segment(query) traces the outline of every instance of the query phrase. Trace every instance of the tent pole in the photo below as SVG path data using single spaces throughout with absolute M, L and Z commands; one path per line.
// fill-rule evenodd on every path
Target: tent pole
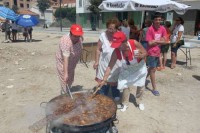
M 145 16 L 146 11 L 142 11 L 142 15 L 141 20 L 140 28 L 142 28 L 144 22 Z
M 62 13 L 61 6 L 62 0 L 59 1 L 60 3 L 59 2 L 60 6 L 60 30 L 62 33 Z

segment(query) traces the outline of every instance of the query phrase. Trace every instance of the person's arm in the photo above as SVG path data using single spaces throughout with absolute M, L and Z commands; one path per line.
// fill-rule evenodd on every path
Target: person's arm
M 156 41 L 157 45 L 165 45 L 166 43 L 166 37 L 162 37 L 160 40 Z
M 149 41 L 149 45 L 151 46 L 160 45 L 165 45 L 166 43 L 166 30 L 164 29 L 162 34 L 162 38 L 161 36 L 160 40 L 154 40 L 153 37 L 151 41 Z
M 66 84 L 67 84 L 69 76 L 68 78 L 69 75 L 67 74 L 69 73 L 68 70 L 69 61 L 70 53 L 70 46 L 71 45 L 67 44 L 67 42 L 62 42 L 60 45 L 60 50 L 62 51 L 63 61 L 63 73 L 64 71 L 63 79 Z
M 135 56 L 136 58 L 140 58 L 141 59 L 147 56 L 147 53 L 143 46 L 141 45 L 142 44 L 137 41 L 135 39 L 134 42 L 136 47 L 139 51 L 140 52 L 136 55 Z
M 144 29 L 141 29 L 139 32 L 139 42 L 143 41 L 145 41 L 141 39 L 143 39 L 143 35 Z
M 111 57 L 111 59 L 107 68 L 106 69 L 105 73 L 104 74 L 103 80 L 102 81 L 99 85 L 99 86 L 103 86 L 106 82 L 109 76 L 111 71 L 116 63 L 117 60 L 116 49 L 115 49 L 112 54 Z
M 146 34 L 146 41 L 148 42 L 149 46 L 152 46 L 157 45 L 155 39 L 154 41 L 153 33 L 149 27 Z
M 183 33 L 183 31 L 178 31 L 178 36 L 175 43 L 174 43 L 173 47 L 176 47 L 178 42 L 179 42 Z
M 102 42 L 99 40 L 97 44 L 97 46 L 95 58 L 95 64 L 94 62 L 93 68 L 96 69 L 98 67 L 99 63 L 100 54 L 102 51 Z
M 64 78 L 64 82 L 67 83 L 68 79 L 68 68 L 69 60 L 69 56 L 64 55 L 63 58 L 64 56 L 63 69 L 64 73 L 64 77 L 62 78 Z

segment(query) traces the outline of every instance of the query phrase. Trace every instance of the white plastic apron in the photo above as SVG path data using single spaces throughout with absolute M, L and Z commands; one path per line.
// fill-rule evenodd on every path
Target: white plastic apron
M 124 60 L 122 52 L 120 50 L 121 54 L 122 60 L 121 59 L 122 67 L 119 75 L 118 84 L 118 89 L 120 90 L 133 86 L 137 86 L 141 87 L 145 85 L 145 84 L 147 73 L 146 63 L 143 61 L 145 60 L 143 60 L 138 63 L 137 61 L 138 60 L 133 57 L 133 59 L 134 60 L 130 61 L 130 65 L 128 65 L 126 64 L 126 60 Z M 129 43 L 128 41 L 128 43 L 129 47 L 132 53 L 134 53 Z
M 103 80 L 104 74 L 106 70 L 106 68 L 107 68 L 111 58 L 111 56 L 114 50 L 114 48 L 112 48 L 110 43 L 106 36 L 106 33 L 105 32 L 101 34 L 100 39 L 102 43 L 102 51 L 100 55 L 98 68 L 97 71 L 96 77 L 101 80 Z M 118 81 L 119 71 L 120 73 L 121 62 L 118 60 L 114 66 L 109 76 L 107 81 L 110 82 L 116 82 Z

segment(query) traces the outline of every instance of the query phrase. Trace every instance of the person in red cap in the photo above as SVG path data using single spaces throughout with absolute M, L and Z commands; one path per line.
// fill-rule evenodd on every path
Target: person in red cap
M 111 57 L 111 59 L 104 75 L 103 80 L 99 85 L 99 86 L 103 86 L 106 82 L 111 71 L 117 60 L 121 60 L 122 66 L 119 74 L 118 83 L 118 88 L 119 90 L 123 90 L 122 100 L 123 108 L 120 110 L 125 112 L 126 108 L 127 110 L 130 93 L 130 87 L 136 86 L 137 88 L 136 98 L 137 98 L 141 101 L 143 89 L 142 91 L 143 86 L 144 88 L 147 72 L 147 70 L 146 65 L 144 59 L 147 55 L 146 51 L 140 43 L 135 40 L 131 39 L 127 41 L 126 36 L 123 32 L 119 31 L 120 32 L 116 32 L 113 36 L 113 41 L 111 47 L 115 49 Z M 140 103 L 138 105 L 139 109 L 143 110 L 144 108 L 144 104 Z
M 62 91 L 66 92 L 67 86 L 69 90 L 74 80 L 74 75 L 76 66 L 81 56 L 82 50 L 82 40 L 83 30 L 81 26 L 77 24 L 73 24 L 70 28 L 70 32 L 68 35 L 64 35 L 60 40 L 59 46 L 58 50 L 56 54 L 56 65 L 58 73 L 59 78 L 61 82 L 61 85 Z

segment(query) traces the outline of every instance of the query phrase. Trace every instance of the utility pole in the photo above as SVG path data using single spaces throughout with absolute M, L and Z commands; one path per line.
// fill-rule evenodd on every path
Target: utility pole
M 61 4 L 62 0 L 60 0 L 60 29 L 62 33 L 62 15 L 61 8 Z

